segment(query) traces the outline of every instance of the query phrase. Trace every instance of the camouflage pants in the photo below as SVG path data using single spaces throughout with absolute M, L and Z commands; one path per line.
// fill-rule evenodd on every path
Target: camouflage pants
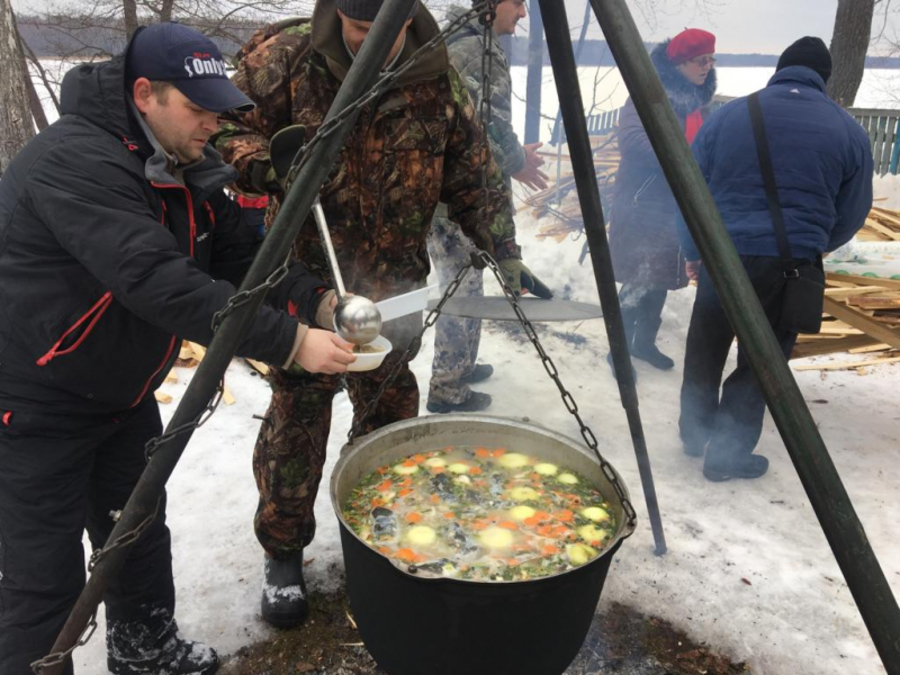
M 474 370 L 481 337 L 481 320 L 458 318 L 444 315 L 440 317 L 435 326 L 435 350 L 428 398 L 429 402 L 455 404 L 464 402 L 470 396 L 470 388 L 461 381 Z M 428 250 L 439 276 L 440 285 L 442 293 L 463 267 L 470 262 L 470 253 L 476 250 L 470 239 L 463 234 L 459 226 L 445 217 L 435 216 L 427 242 Z M 483 297 L 483 272 L 473 269 L 468 272 L 455 297 Z
M 295 375 L 273 369 L 270 380 L 274 393 L 254 450 L 253 469 L 259 492 L 259 502 L 254 521 L 256 535 L 266 552 L 274 558 L 284 558 L 300 551 L 313 540 L 316 526 L 314 506 L 324 467 L 332 412 L 332 401 L 340 383 L 340 376 L 306 374 Z M 368 433 L 393 422 L 418 416 L 419 392 L 415 377 L 406 363 L 365 424 L 363 433 Z M 390 353 L 380 369 L 364 373 L 348 373 L 347 378 L 348 393 L 354 408 L 354 420 L 370 400 L 400 355 L 403 349 Z

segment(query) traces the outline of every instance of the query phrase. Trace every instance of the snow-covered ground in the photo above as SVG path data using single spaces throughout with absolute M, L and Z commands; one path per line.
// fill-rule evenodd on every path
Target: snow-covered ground
M 625 417 L 605 357 L 607 346 L 602 320 L 547 326 L 545 343 L 587 419 L 603 441 L 603 451 L 623 475 L 642 518 L 636 533 L 621 549 L 612 568 L 601 603 L 617 601 L 664 618 L 737 659 L 747 659 L 756 673 L 770 675 L 877 675 L 882 667 L 776 430 L 768 419 L 758 451 L 771 459 L 770 473 L 758 480 L 711 484 L 701 476 L 701 461 L 682 454 L 676 431 L 681 367 L 664 373 L 637 363 L 642 412 L 669 549 L 668 555 L 656 558 Z M 263 556 L 251 528 L 257 497 L 251 471 L 251 454 L 259 423 L 253 416 L 266 412 L 269 387 L 243 363 L 233 363 L 226 380 L 238 403 L 221 410 L 196 434 L 170 482 L 169 524 L 172 531 L 179 620 L 184 633 L 228 653 L 271 633 L 258 614 Z M 863 378 L 853 372 L 797 372 L 798 380 L 894 591 L 900 595 L 900 544 L 896 536 L 899 414 L 894 395 L 900 368 L 882 365 Z M 530 345 L 517 344 L 495 326 L 487 325 L 480 360 L 495 365 L 496 376 L 477 388 L 495 396 L 490 414 L 506 417 L 522 416 L 577 438 L 578 432 Z M 558 291 L 568 286 L 573 300 L 598 301 L 590 267 L 576 264 L 582 241 L 542 242 L 535 238 L 536 224 L 522 212 L 519 225 L 525 260 L 542 279 Z M 337 524 L 325 489 L 317 501 L 318 535 L 308 552 L 308 578 L 314 588 L 329 589 L 341 583 L 342 564 Z M 690 288 L 672 295 L 665 309 L 661 348 L 680 361 L 694 292 Z M 103 634 L 101 630 L 88 645 L 75 652 L 80 674 L 95 675 L 106 672 Z M 328 468 L 329 473 L 349 428 L 351 410 L 346 395 L 336 399 Z M 412 365 L 422 386 L 427 386 L 433 349 L 429 344 Z M 164 387 L 177 401 L 193 371 L 178 369 L 179 382 Z M 587 339 L 581 346 L 561 338 L 564 332 Z M 168 418 L 175 403 L 161 407 Z

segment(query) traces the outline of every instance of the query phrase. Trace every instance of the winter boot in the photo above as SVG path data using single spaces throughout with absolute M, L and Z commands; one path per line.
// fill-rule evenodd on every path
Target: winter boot
M 206 645 L 185 639 L 180 634 L 176 623 L 169 609 L 159 608 L 152 611 L 147 622 L 109 620 L 107 626 L 108 671 L 114 675 L 210 675 L 218 669 L 219 663 L 216 652 Z
M 265 558 L 264 575 L 261 609 L 262 616 L 271 625 L 278 628 L 290 628 L 303 624 L 309 613 L 309 606 L 303 572 L 303 551 L 284 559 Z
M 763 476 L 768 470 L 769 462 L 766 457 L 755 454 L 745 456 L 738 460 L 722 465 L 711 463 L 708 456 L 703 471 L 704 476 L 711 482 L 721 482 L 730 480 L 734 478 L 751 479 Z
M 491 405 L 492 397 L 488 394 L 481 392 L 471 391 L 469 397 L 464 401 L 459 404 L 427 402 L 426 407 L 429 412 L 443 414 L 447 413 L 466 412 L 479 412 L 485 410 Z
M 491 377 L 494 371 L 493 367 L 488 364 L 477 364 L 470 374 L 461 378 L 461 382 L 464 384 L 473 384 L 481 382 Z
M 671 358 L 660 352 L 655 343 L 662 321 L 661 317 L 655 316 L 643 316 L 636 322 L 634 335 L 631 347 L 631 357 L 642 360 L 661 370 L 668 370 L 673 368 L 675 364 Z

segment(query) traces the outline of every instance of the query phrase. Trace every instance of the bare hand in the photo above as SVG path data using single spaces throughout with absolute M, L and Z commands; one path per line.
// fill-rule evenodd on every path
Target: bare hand
M 534 143 L 525 145 L 523 147 L 525 151 L 525 163 L 522 169 L 512 177 L 530 189 L 537 191 L 547 189 L 547 184 L 548 176 L 538 169 L 544 164 L 544 160 L 536 152 L 544 143 Z
M 310 329 L 293 359 L 307 372 L 316 373 L 334 374 L 346 372 L 347 366 L 355 361 L 356 357 L 352 352 L 353 346 L 329 331 L 317 329 Z
M 691 282 L 698 282 L 702 265 L 702 260 L 697 260 L 695 261 L 686 261 L 685 266 L 685 271 L 686 275 Z

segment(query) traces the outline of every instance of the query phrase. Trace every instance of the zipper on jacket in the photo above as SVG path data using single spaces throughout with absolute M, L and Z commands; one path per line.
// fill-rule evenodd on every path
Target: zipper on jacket
M 71 353 L 80 346 L 90 333 L 108 308 L 112 301 L 112 293 L 107 291 L 95 304 L 64 333 L 48 352 L 39 358 L 36 362 L 38 366 L 45 366 L 56 357 Z M 68 348 L 62 350 L 58 349 L 68 336 L 80 327 L 86 321 L 93 316 L 93 317 L 80 337 Z
M 151 383 L 163 369 L 171 356 L 178 338 L 172 336 L 170 340 L 170 344 L 164 358 L 145 383 L 138 397 L 133 401 L 129 407 L 132 408 L 139 404 L 143 399 L 147 392 Z
M 179 185 L 170 185 L 151 182 L 152 186 L 158 189 L 176 189 L 181 190 L 185 193 L 189 220 L 189 255 L 194 258 L 194 245 L 196 237 L 196 222 L 194 212 L 193 198 L 191 192 L 187 187 Z M 163 206 L 164 213 L 167 208 Z

